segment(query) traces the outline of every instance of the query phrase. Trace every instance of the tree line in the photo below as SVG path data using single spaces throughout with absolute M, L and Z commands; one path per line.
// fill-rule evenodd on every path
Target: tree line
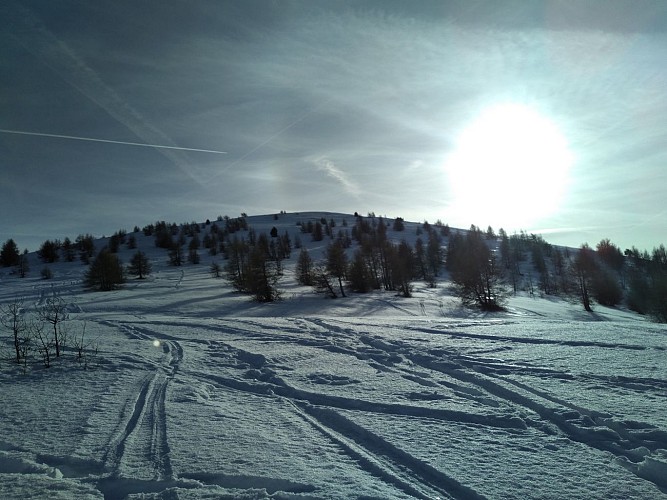
M 377 290 L 393 291 L 405 297 L 412 295 L 414 281 L 420 280 L 435 288 L 443 273 L 464 304 L 491 310 L 501 310 L 509 295 L 524 290 L 531 294 L 552 295 L 579 301 L 588 312 L 595 303 L 607 306 L 626 304 L 630 309 L 667 323 L 667 253 L 663 244 L 649 252 L 633 248 L 623 251 L 606 238 L 593 247 L 585 243 L 577 249 L 554 247 L 538 235 L 521 232 L 509 236 L 502 228 L 496 233 L 490 226 L 485 232 L 473 225 L 468 231 L 452 230 L 440 221 L 432 225 L 426 222 L 416 227 L 417 239 L 397 238 L 406 228 L 403 218 L 388 220 L 371 213 L 364 217 L 355 212 L 353 225 L 324 217 L 297 223 L 300 231 L 291 237 L 287 231 L 280 235 L 274 226 L 268 234 L 257 234 L 244 217 L 220 217 L 214 222 L 177 224 L 161 221 L 133 230 L 154 238 L 155 247 L 166 249 L 169 265 L 199 264 L 201 251 L 225 259 L 224 266 L 214 261 L 210 270 L 215 277 L 224 276 L 234 289 L 263 302 L 277 300 L 282 296 L 277 284 L 284 274 L 283 260 L 290 259 L 293 247 L 300 250 L 294 268 L 297 281 L 331 297 Z M 128 274 L 143 279 L 151 273 L 151 264 L 144 252 L 136 251 L 126 267 L 116 257 L 120 245 L 136 249 L 136 236 L 119 229 L 97 253 L 92 235 L 80 235 L 74 240 L 46 240 L 36 253 L 45 265 L 60 260 L 72 262 L 78 259 L 90 267 L 85 275 L 85 286 L 101 290 L 112 290 L 123 284 Z M 20 277 L 25 277 L 29 270 L 27 249 L 21 253 L 13 239 L 8 239 L 0 250 L 0 265 L 15 268 Z M 316 263 L 301 242 L 305 236 L 316 242 L 328 239 L 323 258 Z

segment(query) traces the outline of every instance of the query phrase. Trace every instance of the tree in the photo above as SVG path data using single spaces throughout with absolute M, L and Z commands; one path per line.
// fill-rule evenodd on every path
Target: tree
M 334 285 L 332 281 L 332 277 L 326 269 L 324 265 L 319 264 L 315 266 L 313 273 L 314 275 L 315 288 L 318 293 L 323 293 L 327 294 L 331 298 L 337 298 L 337 294 L 334 288 Z
M 303 285 L 312 286 L 314 283 L 314 276 L 313 272 L 314 264 L 307 249 L 305 248 L 301 248 L 295 267 L 295 274 L 298 282 Z
M 660 275 L 655 277 L 652 284 L 648 311 L 650 316 L 656 321 L 663 323 L 667 323 L 667 274 L 661 273 Z
M 110 291 L 118 288 L 125 280 L 124 271 L 120 259 L 106 248 L 103 248 L 94 259 L 84 277 L 84 282 L 85 286 L 103 291 Z
M 138 277 L 138 279 L 143 279 L 151 273 L 152 266 L 148 258 L 145 253 L 141 251 L 137 251 L 132 257 L 127 269 L 128 273 Z
M 59 252 L 61 245 L 60 241 L 56 240 L 47 240 L 43 242 L 38 251 L 38 254 L 44 263 L 53 263 L 59 260 Z
M 199 237 L 195 234 L 192 238 L 189 244 L 188 249 L 188 261 L 192 264 L 199 264 L 200 258 L 198 251 L 201 245 Z
M 312 232 L 312 241 L 322 241 L 323 239 L 323 229 L 322 224 L 318 221 L 314 224 L 314 228 Z
M 258 302 L 268 302 L 280 299 L 280 293 L 277 287 L 277 283 L 280 275 L 277 263 L 270 258 L 269 243 L 267 235 L 263 233 L 254 238 L 254 245 L 242 239 L 235 238 L 228 244 L 228 261 L 225 267 L 227 279 L 237 291 L 253 295 Z
M 424 280 L 428 280 L 430 277 L 427 271 L 427 266 L 426 255 L 424 246 L 423 241 L 420 236 L 416 238 L 414 251 L 415 263 L 418 277 Z
M 76 237 L 75 244 L 79 251 L 79 255 L 80 259 L 85 265 L 89 265 L 91 259 L 95 253 L 95 249 L 94 240 L 93 236 L 89 234 L 83 235 L 81 234 Z
M 597 268 L 594 252 L 588 244 L 583 244 L 575 257 L 571 267 L 571 275 L 573 279 L 576 291 L 586 311 L 592 312 L 590 294 L 592 286 L 592 281 Z
M 37 349 L 42 355 L 44 366 L 48 369 L 51 365 L 51 354 L 55 344 L 54 338 L 44 331 L 44 324 L 39 322 L 32 322 L 31 327 L 32 331 L 31 335 L 39 341 Z
M 438 276 L 442 265 L 443 255 L 440 238 L 435 231 L 430 231 L 426 251 L 426 256 L 428 271 L 428 275 L 433 277 Z
M 248 279 L 247 284 L 247 291 L 253 295 L 256 301 L 261 302 L 270 302 L 280 299 L 280 293 L 277 286 L 279 274 L 275 261 L 271 261 L 267 250 L 261 240 L 266 239 L 266 235 L 262 234 L 258 240 L 258 244 L 253 247 L 250 253 L 248 262 L 249 266 L 247 274 Z
M 25 334 L 27 327 L 23 312 L 23 299 L 16 298 L 11 302 L 0 309 L 0 321 L 3 326 L 11 331 L 12 335 L 15 352 L 15 357 L 17 364 L 21 363 L 23 351 L 22 346 L 25 341 Z
M 28 255 L 28 251 L 26 248 L 23 253 L 20 255 L 18 265 L 18 273 L 21 278 L 25 278 L 30 269 L 29 264 Z
M 343 284 L 343 279 L 345 278 L 347 270 L 347 256 L 343 247 L 337 240 L 327 246 L 326 253 L 326 271 L 338 280 L 341 295 L 345 298 L 345 294 Z
M 215 261 L 211 263 L 210 267 L 210 271 L 213 277 L 217 278 L 221 278 L 222 267 Z
M 54 333 L 51 337 L 56 356 L 59 357 L 61 353 L 61 350 L 66 342 L 66 332 L 62 328 L 62 323 L 68 319 L 68 314 L 67 305 L 63 299 L 59 296 L 54 296 L 46 299 L 44 304 L 38 310 L 38 315 L 40 320 L 45 323 L 49 323 L 52 327 Z M 51 342 L 46 342 L 44 338 L 40 338 L 45 349 Z M 46 358 L 47 360 L 46 364 L 48 367 L 48 360 L 49 356 L 47 348 Z
M 169 258 L 169 264 L 173 266 L 181 266 L 183 263 L 183 252 L 182 243 L 178 240 L 172 240 L 171 245 L 168 252 Z
M 614 307 L 620 304 L 623 298 L 623 292 L 616 276 L 610 271 L 599 269 L 593 276 L 591 284 L 592 285 L 593 295 L 597 303 L 606 306 Z
M 403 241 L 397 247 L 393 248 L 390 258 L 390 263 L 392 278 L 392 282 L 404 297 L 412 297 L 412 286 L 411 282 L 415 273 L 415 263 L 414 254 L 412 249 L 407 242 Z
M 471 229 L 465 237 L 459 234 L 450 237 L 447 259 L 447 266 L 451 273 L 454 289 L 464 305 L 475 305 L 484 310 L 494 311 L 501 310 L 506 293 L 501 273 L 497 265 L 495 257 L 491 252 L 479 230 Z
M 630 283 L 630 289 L 628 295 L 628 304 L 631 309 L 643 314 L 647 314 L 654 320 L 660 322 L 667 322 L 667 251 L 663 244 L 654 249 L 651 255 L 647 252 L 640 252 L 636 249 L 626 250 L 626 254 L 631 258 Z
M 67 262 L 73 262 L 76 257 L 75 249 L 76 251 L 75 246 L 67 236 L 62 242 L 61 251 L 63 259 Z
M 19 260 L 20 254 L 17 245 L 14 240 L 10 238 L 4 243 L 0 252 L 0 264 L 4 267 L 8 267 L 15 266 L 19 264 Z
M 619 247 L 615 245 L 608 239 L 603 239 L 596 246 L 597 253 L 600 258 L 607 266 L 616 271 L 620 271 L 624 264 L 625 260 L 624 256 Z
M 369 291 L 373 288 L 374 280 L 373 276 L 371 272 L 363 251 L 358 248 L 355 252 L 348 268 L 347 277 L 350 289 L 354 291 L 354 292 L 365 293 Z
M 227 279 L 235 289 L 242 292 L 245 291 L 246 274 L 248 265 L 248 256 L 250 252 L 250 247 L 244 239 L 234 236 L 226 246 L 227 263 L 225 265 L 225 271 Z

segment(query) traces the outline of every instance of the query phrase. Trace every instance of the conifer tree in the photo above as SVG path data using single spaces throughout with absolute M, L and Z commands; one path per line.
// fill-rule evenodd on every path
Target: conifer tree
M 17 245 L 14 240 L 10 238 L 4 243 L 0 252 L 0 264 L 4 267 L 8 267 L 15 266 L 19 264 L 19 260 L 20 254 Z
M 128 273 L 135 276 L 139 279 L 143 279 L 151 273 L 152 266 L 148 258 L 145 253 L 141 251 L 137 251 L 132 257 L 127 269 Z
M 314 285 L 314 264 L 307 249 L 305 248 L 301 248 L 296 264 L 295 271 L 296 279 L 300 284 L 310 286 Z
M 110 252 L 107 248 L 103 248 L 94 259 L 85 275 L 84 284 L 90 288 L 95 288 L 102 291 L 110 291 L 116 289 L 125 281 L 124 270 L 119 258 L 114 254 Z

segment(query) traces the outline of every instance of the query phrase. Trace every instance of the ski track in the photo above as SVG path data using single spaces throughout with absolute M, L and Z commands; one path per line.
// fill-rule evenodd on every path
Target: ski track
M 475 421 L 476 415 L 430 410 L 408 410 L 409 406 L 375 404 L 355 399 L 328 396 L 292 388 L 276 377 L 271 375 L 271 370 L 263 368 L 269 382 L 251 382 L 210 374 L 199 374 L 197 378 L 234 390 L 272 398 L 279 398 L 290 403 L 298 415 L 337 445 L 369 474 L 376 477 L 414 497 L 423 499 L 440 498 L 480 499 L 484 497 L 433 467 L 398 448 L 370 431 L 342 416 L 334 409 L 350 409 L 359 411 L 401 415 L 412 415 L 428 418 L 439 418 L 450 420 Z M 517 424 L 504 419 L 480 418 L 485 424 L 503 427 L 513 427 Z M 247 353 L 237 350 L 236 354 L 241 359 L 248 359 Z
M 291 387 L 270 368 L 265 357 L 233 346 L 221 340 L 216 340 L 217 348 L 222 347 L 241 369 L 247 368 L 256 372 L 259 379 L 244 380 L 207 373 L 188 371 L 188 376 L 234 390 L 272 398 L 279 398 L 287 401 L 299 416 L 336 444 L 368 473 L 416 498 L 465 498 L 476 499 L 484 497 L 440 471 L 394 446 L 378 436 L 341 415 L 334 409 L 343 409 L 401 415 L 411 415 L 426 418 L 472 422 L 505 428 L 525 427 L 523 422 L 499 417 L 470 414 L 449 410 L 428 409 L 396 404 L 381 404 L 355 399 L 310 392 Z M 295 341 L 295 337 L 285 335 L 284 328 L 244 322 L 253 332 L 243 329 L 225 329 L 225 333 L 235 333 L 245 339 L 252 338 L 275 341 L 275 336 L 267 337 L 260 329 L 280 332 L 283 341 Z M 182 473 L 181 477 L 229 487 L 234 485 L 235 481 L 221 474 L 207 475 Z M 150 340 L 157 337 L 172 338 L 143 328 L 124 326 L 131 336 L 144 340 Z M 299 335 L 303 341 L 303 323 L 290 332 Z M 347 354 L 354 354 L 355 350 L 342 350 Z M 319 342 L 315 342 L 316 346 L 327 348 Z
M 666 481 L 640 467 L 640 462 L 656 450 L 667 449 L 667 433 L 649 424 L 619 420 L 609 413 L 588 409 L 543 390 L 505 376 L 509 374 L 560 379 L 585 378 L 640 390 L 647 387 L 664 392 L 667 382 L 659 379 L 578 375 L 522 363 L 501 363 L 496 359 L 463 354 L 455 349 L 437 348 L 384 338 L 359 326 L 352 328 L 337 320 L 308 318 L 290 318 L 275 324 L 249 319 L 223 320 L 220 324 L 196 326 L 220 335 L 210 340 L 197 340 L 160 333 L 161 327 L 192 327 L 185 321 L 149 321 L 139 318 L 135 321 L 99 322 L 119 329 L 131 339 L 149 342 L 159 341 L 164 354 L 154 367 L 138 384 L 134 399 L 126 401 L 123 422 L 113 434 L 101 465 L 107 472 L 96 484 L 107 500 L 119 500 L 131 494 L 158 493 L 176 487 L 192 489 L 207 485 L 235 488 L 263 487 L 269 492 L 307 493 L 316 491 L 315 487 L 282 479 L 180 471 L 178 477 L 171 465 L 166 414 L 166 403 L 169 382 L 180 373 L 194 380 L 232 390 L 285 401 L 301 419 L 333 443 L 369 474 L 414 498 L 482 499 L 483 495 L 437 468 L 343 415 L 345 411 L 413 417 L 508 429 L 517 432 L 531 427 L 548 435 L 556 434 L 599 451 L 610 453 L 629 472 L 656 485 L 662 492 L 667 492 Z M 367 401 L 360 398 L 314 392 L 292 386 L 277 374 L 278 367 L 266 355 L 237 347 L 239 341 L 255 341 L 265 344 L 285 342 L 355 357 L 380 371 L 391 372 L 427 388 L 447 387 L 461 397 L 499 410 L 494 413 L 476 413 L 414 405 Z M 405 326 L 405 331 L 498 341 L 637 350 L 639 346 L 598 342 L 559 341 L 491 335 Z M 218 374 L 182 366 L 184 352 L 182 342 L 206 345 L 216 350 L 209 363 L 242 371 L 238 373 L 223 371 Z M 42 462 L 57 464 L 56 458 L 44 456 Z M 485 352 L 501 352 L 506 348 L 500 347 Z M 222 364 L 220 357 L 230 358 Z M 320 383 L 337 383 L 328 379 Z
M 664 491 L 667 481 L 643 473 L 643 469 L 635 464 L 638 460 L 637 449 L 645 448 L 653 452 L 659 449 L 667 449 L 667 432 L 661 431 L 649 424 L 635 423 L 631 429 L 623 422 L 615 420 L 612 415 L 574 405 L 540 390 L 534 389 L 525 384 L 502 377 L 508 370 L 508 366 L 491 363 L 485 364 L 478 358 L 455 355 L 448 360 L 422 353 L 416 354 L 410 349 L 387 344 L 383 341 L 369 339 L 360 337 L 377 349 L 384 349 L 393 354 L 398 352 L 416 365 L 443 373 L 480 389 L 497 398 L 504 400 L 512 406 L 532 411 L 537 414 L 547 423 L 557 428 L 570 439 L 598 450 L 609 452 L 616 456 L 619 463 L 638 476 L 652 482 Z M 415 328 L 419 331 L 457 336 L 517 342 L 629 349 L 646 349 L 642 346 L 596 342 L 559 341 L 483 335 Z M 632 379 L 620 377 L 621 385 L 639 384 L 644 388 L 648 385 L 664 392 L 667 381 L 655 379 Z M 552 370 L 518 367 L 522 371 L 560 376 L 571 377 Z M 527 425 L 536 425 L 528 419 Z
M 160 491 L 169 485 L 174 485 L 174 475 L 170 460 L 170 452 L 167 433 L 166 410 L 167 386 L 176 373 L 183 358 L 183 350 L 178 341 L 162 339 L 160 342 L 164 355 L 155 370 L 145 376 L 134 401 L 128 401 L 128 405 L 133 407 L 129 417 L 112 438 L 103 461 L 107 470 L 111 471 L 110 475 L 98 481 L 98 487 L 107 499 L 113 500 L 123 498 L 131 493 L 152 492 Z M 129 337 L 138 340 L 154 341 L 157 337 L 153 331 L 122 324 L 104 323 L 119 328 Z
M 290 337 L 291 341 L 349 355 L 383 365 L 386 370 L 397 370 L 396 365 L 403 359 L 409 360 L 416 366 L 445 374 L 465 384 L 456 388 L 472 387 L 471 399 L 479 400 L 500 400 L 516 410 L 517 415 L 513 417 L 468 414 L 392 404 L 383 405 L 359 400 L 308 392 L 289 387 L 282 380 L 274 378 L 275 387 L 257 387 L 218 378 L 217 380 L 240 390 L 265 392 L 270 391 L 294 401 L 307 402 L 301 409 L 313 418 L 317 415 L 330 426 L 333 422 L 338 433 L 353 441 L 355 436 L 365 435 L 363 442 L 371 443 L 381 439 L 366 429 L 362 432 L 334 409 L 340 409 L 415 416 L 493 426 L 523 428 L 530 425 L 550 434 L 556 429 L 565 437 L 599 451 L 608 452 L 615 456 L 620 464 L 640 478 L 650 481 L 664 491 L 667 481 L 646 473 L 637 463 L 646 457 L 637 453 L 638 448 L 653 451 L 667 448 L 667 433 L 650 424 L 635 422 L 630 426 L 607 413 L 588 409 L 568 402 L 556 396 L 502 376 L 508 373 L 516 373 L 567 379 L 573 379 L 573 375 L 546 368 L 503 364 L 493 360 L 439 351 L 437 356 L 422 351 L 414 352 L 414 346 L 404 346 L 336 325 L 333 321 L 309 318 L 299 320 L 293 331 L 296 335 L 304 328 L 327 343 L 305 342 Z M 646 350 L 645 346 L 600 342 L 539 339 L 455 332 L 412 327 L 405 329 L 428 333 L 497 341 L 611 349 Z M 584 378 L 600 379 L 625 387 L 644 389 L 648 387 L 664 392 L 667 381 L 656 379 L 585 375 Z M 279 338 L 286 334 L 284 326 L 246 321 L 247 325 L 265 331 L 276 331 Z M 422 380 L 426 386 L 433 383 L 413 374 L 405 373 L 412 380 Z M 334 344 L 338 339 L 346 341 L 347 346 Z M 386 450 L 390 445 L 384 442 L 380 449 Z M 359 343 L 356 347 L 349 347 L 350 341 Z M 253 333 L 254 338 L 261 338 L 263 334 Z M 464 486 L 456 484 L 451 491 Z M 468 491 L 464 497 L 473 498 Z M 447 491 L 455 499 L 457 494 Z

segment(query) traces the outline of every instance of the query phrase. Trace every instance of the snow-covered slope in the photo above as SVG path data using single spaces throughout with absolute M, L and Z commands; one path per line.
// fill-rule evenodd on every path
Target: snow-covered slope
M 47 370 L 34 351 L 27 373 L 11 362 L 10 332 L 3 330 L 0 370 L 0 498 L 498 498 L 667 498 L 667 329 L 623 310 L 597 307 L 593 316 L 564 301 L 521 296 L 510 298 L 508 312 L 485 314 L 461 308 L 444 283 L 434 290 L 418 283 L 410 300 L 383 291 L 330 300 L 296 284 L 291 269 L 298 253 L 294 251 L 280 285 L 284 300 L 270 304 L 255 304 L 209 273 L 210 256 L 202 254 L 202 264 L 169 267 L 165 251 L 155 248 L 152 238 L 136 233 L 137 243 L 153 261 L 153 273 L 146 281 L 131 280 L 120 290 L 105 293 L 82 290 L 83 264 L 54 263 L 52 281 L 38 280 L 40 265 L 33 255 L 31 276 L 23 279 L 5 273 L 0 282 L 0 304 L 5 305 L 22 296 L 27 313 L 56 293 L 70 305 L 69 331 L 81 332 L 84 324 L 90 342 L 86 370 L 70 349 Z M 257 233 L 273 228 L 298 235 L 297 221 L 334 217 L 338 230 L 354 223 L 351 215 L 310 213 L 248 218 Z M 304 234 L 299 235 L 316 260 L 329 241 L 313 242 Z M 405 232 L 389 232 L 390 238 L 414 241 L 417 225 L 408 223 Z M 126 263 L 135 250 L 122 249 L 119 255 Z

